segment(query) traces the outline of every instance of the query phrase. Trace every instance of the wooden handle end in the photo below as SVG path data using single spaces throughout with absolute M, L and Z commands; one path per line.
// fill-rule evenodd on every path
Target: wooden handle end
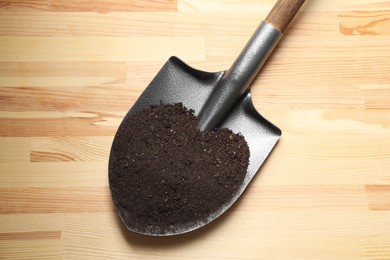
M 298 11 L 305 1 L 306 0 L 278 0 L 271 11 L 268 15 L 265 21 L 271 24 L 275 27 L 281 32 L 284 33 L 288 26 L 295 16 Z

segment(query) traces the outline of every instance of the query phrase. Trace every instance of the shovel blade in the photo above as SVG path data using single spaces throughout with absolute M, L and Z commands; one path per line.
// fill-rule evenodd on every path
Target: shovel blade
M 194 109 L 196 116 L 202 108 L 221 79 L 225 72 L 217 72 L 213 73 L 202 71 L 192 68 L 176 57 L 171 57 L 165 64 L 139 98 L 124 118 L 124 121 L 136 112 L 147 108 L 151 105 L 157 105 L 161 103 L 176 103 L 180 102 L 189 109 Z M 250 161 L 244 181 L 236 195 L 218 211 L 212 214 L 206 219 L 178 229 L 172 232 L 155 234 L 147 233 L 147 235 L 171 235 L 185 233 L 198 228 L 210 222 L 222 214 L 235 202 L 245 189 L 257 172 L 277 142 L 281 134 L 281 130 L 268 121 L 257 112 L 252 102 L 250 92 L 246 91 L 242 96 L 231 112 L 223 119 L 222 123 L 219 127 L 225 127 L 230 129 L 236 133 L 241 133 L 245 138 L 248 144 L 250 152 Z M 139 231 L 126 222 L 126 212 L 117 209 L 120 217 L 128 229 L 139 233 Z

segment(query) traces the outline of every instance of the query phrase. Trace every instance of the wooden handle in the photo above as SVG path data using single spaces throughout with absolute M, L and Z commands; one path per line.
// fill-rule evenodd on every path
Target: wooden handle
M 295 16 L 298 11 L 305 1 L 306 0 L 278 0 L 271 11 L 268 15 L 265 21 L 271 24 L 275 27 L 281 32 L 284 33 L 284 32 L 288 26 Z

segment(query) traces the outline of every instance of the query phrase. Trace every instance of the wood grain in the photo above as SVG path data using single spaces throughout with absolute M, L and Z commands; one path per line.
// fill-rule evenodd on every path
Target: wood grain
M 73 11 L 78 12 L 82 11 L 87 12 L 97 12 L 101 13 L 126 11 L 167 11 L 176 11 L 177 0 L 154 0 L 150 1 L 134 0 L 129 1 L 117 0 L 102 0 L 94 1 L 92 5 L 91 2 L 87 0 L 77 1 L 70 1 L 52 0 L 49 5 L 50 11 L 61 12 L 69 12 Z
M 95 87 L 91 86 L 79 87 L 66 86 L 61 88 L 55 87 L 3 87 L 0 95 L 6 102 L 1 103 L 0 107 L 8 113 L 1 114 L 1 118 L 38 118 L 42 117 L 41 111 L 48 111 L 44 117 L 78 117 L 93 117 L 87 114 L 92 111 L 104 111 L 115 114 L 126 109 L 131 102 L 134 100 L 136 95 L 143 91 L 138 87 L 119 87 L 110 85 L 105 87 Z M 31 112 L 27 113 L 22 113 L 28 105 Z M 12 110 L 11 112 L 10 99 L 14 98 L 12 105 Z M 84 112 L 66 112 L 64 111 L 86 111 Z
M 359 12 L 347 12 L 339 14 L 340 22 L 340 32 L 346 35 L 390 35 L 390 11 L 367 11 L 365 12 L 361 11 Z
M 42 114 L 38 117 L 33 113 L 31 118 L 26 118 L 24 112 L 20 113 L 10 113 L 15 116 L 12 118 L 0 118 L 0 124 L 3 126 L 0 130 L 0 136 L 9 137 L 25 137 L 32 136 L 36 137 L 43 136 L 57 136 L 61 135 L 68 136 L 70 135 L 83 136 L 93 135 L 98 136 L 105 136 L 114 134 L 119 124 L 118 115 L 114 113 L 85 113 L 81 112 L 61 113 L 49 113 L 46 115 Z M 113 123 L 107 123 L 107 121 L 113 121 Z
M 178 0 L 179 11 L 208 12 L 212 11 L 227 12 L 247 12 L 252 13 L 262 9 L 267 9 L 267 12 L 270 11 L 273 5 L 277 1 L 266 0 L 262 1 L 252 0 L 231 0 L 227 1 L 223 0 L 198 0 L 194 1 L 190 0 Z M 303 10 L 324 11 L 334 11 L 357 10 L 361 11 L 372 10 L 389 10 L 390 4 L 388 1 L 375 0 L 371 1 L 362 0 L 348 1 L 328 0 L 330 1 L 308 1 Z
M 116 11 L 128 11 L 132 12 L 141 11 L 175 11 L 177 5 L 176 0 L 155 0 L 151 1 L 133 0 L 128 1 L 118 0 L 98 0 L 93 2 L 93 4 L 89 1 L 84 0 L 80 1 L 66 1 L 50 0 L 52 1 L 44 0 L 30 0 L 26 1 L 20 0 L 5 0 L 0 3 L 0 10 L 13 11 L 23 11 L 30 10 L 58 12 L 95 12 L 104 13 Z
M 43 240 L 20 240 L 0 241 L 1 258 L 6 259 L 54 259 L 61 259 L 63 255 L 63 247 L 62 243 L 60 239 L 45 239 Z
M 22 138 L 16 137 L 0 137 L 0 147 L 3 147 L 0 151 L 0 161 L 1 163 L 5 163 L 9 162 L 14 163 L 28 162 L 30 157 L 30 145 L 31 145 L 29 137 Z
M 60 239 L 61 237 L 62 231 L 34 231 L 30 232 L 22 232 L 4 233 L 0 233 L 0 240 L 33 240 L 54 239 Z
M 368 199 L 368 203 L 369 209 L 374 210 L 390 210 L 390 185 L 367 185 L 366 188 Z
M 65 187 L 107 187 L 107 173 L 108 163 L 107 161 L 78 162 L 56 162 L 43 162 L 35 163 L 29 162 L 19 163 L 12 162 L 0 164 L 0 170 L 2 173 L 0 176 L 0 188 L 24 188 L 33 187 L 42 188 Z
M 37 11 L 47 11 L 49 6 L 49 1 L 47 0 L 28 0 L 24 1 L 18 0 L 5 0 L 0 3 L 0 10 L 5 11 L 19 10 L 20 11 L 32 10 Z
M 227 70 L 260 21 L 266 17 L 277 0 L 96 0 L 92 1 L 2 0 L 0 4 L 0 259 L 287 259 L 321 259 L 366 260 L 390 259 L 390 1 L 352 0 L 307 1 L 251 88 L 254 105 L 263 116 L 282 129 L 283 134 L 278 144 L 242 197 L 228 213 L 202 229 L 177 237 L 160 238 L 141 236 L 126 231 L 114 210 L 108 186 L 108 158 L 113 136 L 123 117 L 168 58 L 176 55 L 195 68 L 207 71 Z
M 93 86 L 98 87 L 102 85 L 119 86 L 124 86 L 126 81 L 126 72 L 127 66 L 126 62 L 0 62 L 0 83 L 2 87 L 13 87 L 17 88 L 26 87 L 25 90 L 32 87 L 50 87 L 58 91 L 63 90 L 57 87 L 66 87 L 70 90 L 75 89 L 79 92 L 82 86 L 89 87 Z M 62 96 L 66 93 L 55 93 L 55 96 Z M 40 92 L 36 89 L 27 95 L 31 95 L 35 92 Z M 17 95 L 15 92 L 13 95 Z
M 0 203 L 0 214 L 15 214 L 38 213 L 66 213 L 89 212 L 105 212 L 114 210 L 108 188 L 106 187 L 73 187 L 69 188 L 0 188 L 0 195 L 2 199 Z
M 88 161 L 93 162 L 106 161 L 109 155 L 109 149 L 113 139 L 111 136 L 107 137 L 70 137 L 53 137 L 49 138 L 43 137 L 31 138 L 31 145 L 30 162 L 50 162 L 55 161 L 59 162 L 63 161 Z
M 104 61 L 108 62 L 121 61 L 154 61 L 168 58 L 174 51 L 189 60 L 202 60 L 204 57 L 204 39 L 201 37 L 133 37 L 54 37 L 5 37 L 0 37 L 0 61 L 5 62 L 16 62 L 21 60 L 28 61 L 66 61 L 85 62 Z M 169 46 L 162 51 L 157 45 Z M 143 46 L 145 51 L 140 51 Z

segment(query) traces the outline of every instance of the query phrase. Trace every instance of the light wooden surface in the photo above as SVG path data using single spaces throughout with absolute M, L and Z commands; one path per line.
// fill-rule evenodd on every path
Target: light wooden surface
M 390 1 L 368 0 L 307 0 L 276 52 L 253 85 L 254 104 L 260 112 L 283 130 L 283 136 L 271 156 L 239 202 L 222 218 L 202 229 L 179 237 L 155 238 L 139 236 L 125 231 L 112 206 L 107 181 L 107 161 L 112 138 L 123 116 L 170 55 L 176 55 L 197 68 L 210 71 L 227 69 L 260 21 L 272 7 L 276 0 L 92 0 L 50 0 L 1 0 L 0 8 L 0 259 L 354 259 L 390 259 Z

